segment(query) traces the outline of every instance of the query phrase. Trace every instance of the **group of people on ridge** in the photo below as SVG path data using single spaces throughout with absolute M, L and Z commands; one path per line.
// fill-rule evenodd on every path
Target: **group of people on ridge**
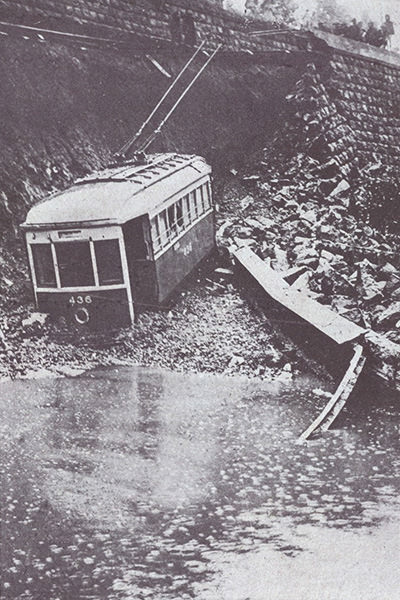
M 343 23 L 337 23 L 332 27 L 328 27 L 320 24 L 319 28 L 357 41 L 361 41 L 377 47 L 386 48 L 391 49 L 391 38 L 394 34 L 394 26 L 389 14 L 385 16 L 385 21 L 379 29 L 372 21 L 368 23 L 368 27 L 364 28 L 363 22 L 357 21 L 354 17 L 350 25 Z

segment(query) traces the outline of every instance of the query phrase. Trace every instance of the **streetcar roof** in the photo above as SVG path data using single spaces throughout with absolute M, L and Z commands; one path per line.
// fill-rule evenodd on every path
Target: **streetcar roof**
M 156 154 L 149 156 L 145 164 L 125 164 L 95 172 L 77 181 L 67 190 L 56 193 L 34 205 L 29 211 L 25 223 L 21 226 L 26 229 L 49 225 L 66 225 L 74 223 L 101 224 L 113 223 L 122 224 L 140 215 L 157 213 L 167 201 L 210 173 L 211 169 L 202 157 L 191 155 L 170 154 Z

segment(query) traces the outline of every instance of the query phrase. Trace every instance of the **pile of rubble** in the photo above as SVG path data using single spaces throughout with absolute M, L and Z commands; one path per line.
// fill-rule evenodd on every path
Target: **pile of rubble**
M 398 268 L 400 239 L 393 235 L 387 236 L 369 225 L 361 222 L 353 215 L 349 214 L 344 192 L 331 195 L 322 203 L 310 186 L 288 185 L 277 179 L 266 181 L 259 180 L 253 194 L 242 199 L 234 216 L 223 222 L 217 233 L 219 246 L 226 247 L 248 245 L 263 259 L 269 261 L 272 267 L 286 277 L 291 277 L 293 287 L 302 290 L 323 304 L 327 304 L 342 315 L 363 326 L 386 332 L 390 339 L 400 343 L 400 272 Z
M 293 104 L 293 115 L 279 135 L 248 168 L 248 174 L 241 179 L 248 192 L 240 201 L 233 196 L 222 207 L 222 212 L 229 217 L 221 219 L 217 236 L 219 245 L 226 248 L 247 245 L 285 277 L 289 276 L 294 286 L 358 324 L 385 334 L 388 339 L 400 344 L 400 241 L 397 202 L 399 195 L 400 179 L 391 168 L 380 163 L 368 164 L 358 153 L 351 130 L 334 106 L 329 106 L 328 95 L 318 74 L 311 66 L 289 99 Z

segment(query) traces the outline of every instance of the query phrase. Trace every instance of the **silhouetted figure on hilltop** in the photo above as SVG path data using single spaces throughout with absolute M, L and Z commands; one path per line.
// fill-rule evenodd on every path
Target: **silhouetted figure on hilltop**
M 355 18 L 353 18 L 350 26 L 347 28 L 346 35 L 349 38 L 357 41 L 361 41 L 362 39 L 362 26 L 360 22 L 359 24 Z
M 376 47 L 380 47 L 384 45 L 384 37 L 382 31 L 377 28 L 373 22 L 368 23 L 368 28 L 365 35 L 365 42 Z
M 383 34 L 384 40 L 384 46 L 390 49 L 391 47 L 391 38 L 394 34 L 394 25 L 390 18 L 390 15 L 387 14 L 385 17 L 385 20 L 381 28 Z

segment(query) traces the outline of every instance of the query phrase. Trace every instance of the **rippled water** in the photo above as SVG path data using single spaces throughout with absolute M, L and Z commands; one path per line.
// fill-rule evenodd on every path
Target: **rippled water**
M 67 600 L 101 599 L 116 600 L 196 598 L 203 600 L 292 600 L 346 600 L 357 597 L 367 600 L 394 599 L 393 591 L 400 588 L 395 560 L 399 552 L 398 404 L 382 396 L 356 398 L 337 429 L 308 444 L 297 444 L 297 438 L 327 400 L 317 399 L 311 391 L 322 383 L 303 377 L 289 383 L 263 383 L 234 378 L 174 374 L 153 369 L 125 368 L 98 370 L 78 378 L 23 381 L 0 385 L 1 435 L 2 597 L 13 599 Z

